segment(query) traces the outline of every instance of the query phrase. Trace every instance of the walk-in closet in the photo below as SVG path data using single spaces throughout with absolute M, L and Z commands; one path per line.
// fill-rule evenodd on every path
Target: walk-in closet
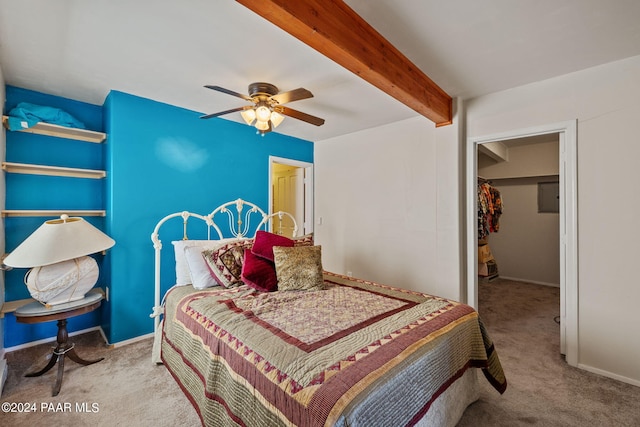
M 500 147 L 480 146 L 478 157 L 478 235 L 479 239 L 478 270 L 480 278 L 492 279 L 498 276 L 509 279 L 553 286 L 560 286 L 559 220 L 559 145 L 557 133 L 538 137 L 500 142 Z

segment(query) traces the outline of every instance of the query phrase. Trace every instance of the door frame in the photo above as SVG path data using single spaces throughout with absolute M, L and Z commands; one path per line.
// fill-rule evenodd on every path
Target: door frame
M 268 180 L 269 184 L 268 197 L 268 213 L 271 214 L 273 209 L 273 164 L 276 163 L 302 168 L 304 169 L 304 193 L 305 203 L 304 208 L 305 216 L 303 224 L 298 224 L 299 229 L 298 234 L 308 234 L 313 232 L 314 220 L 314 206 L 313 202 L 314 198 L 313 163 L 280 157 L 274 156 L 269 156 L 269 176 Z
M 477 169 L 478 145 L 490 142 L 548 134 L 559 134 L 560 166 L 560 313 L 561 336 L 560 338 L 561 352 L 570 366 L 578 366 L 578 231 L 577 214 L 578 210 L 577 197 L 577 119 L 563 122 L 543 125 L 477 137 L 468 137 L 466 145 L 466 185 L 467 213 L 466 218 L 467 304 L 478 309 L 477 218 Z

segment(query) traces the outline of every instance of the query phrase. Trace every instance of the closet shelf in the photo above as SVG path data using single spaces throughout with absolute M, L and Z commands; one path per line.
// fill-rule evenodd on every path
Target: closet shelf
M 107 138 L 105 133 L 83 129 L 66 127 L 47 123 L 41 122 L 31 127 L 19 130 L 20 132 L 24 132 L 44 135 L 77 140 L 94 143 L 101 143 Z M 8 116 L 3 116 L 2 120 L 5 127 L 8 128 Z
M 2 210 L 1 213 L 3 217 L 58 217 L 64 214 L 71 216 L 83 216 L 81 217 L 95 216 L 106 217 L 106 210 Z
M 3 162 L 2 167 L 6 172 L 13 173 L 58 176 L 81 178 L 100 179 L 106 177 L 106 172 L 102 170 L 83 169 L 53 166 L 30 164 Z
M 483 180 L 483 181 L 492 182 L 508 181 L 519 180 L 533 180 L 546 179 L 550 179 L 559 180 L 559 174 L 550 174 L 548 175 L 528 175 L 524 176 L 502 177 L 489 178 L 485 177 L 478 177 L 478 181 Z

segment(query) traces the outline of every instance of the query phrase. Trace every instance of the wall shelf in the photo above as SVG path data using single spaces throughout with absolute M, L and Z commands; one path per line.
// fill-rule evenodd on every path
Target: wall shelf
M 42 122 L 41 122 L 29 128 L 25 128 L 17 131 L 57 137 L 77 140 L 94 143 L 101 143 L 107 138 L 105 133 L 83 129 L 66 127 Z M 8 116 L 3 116 L 2 119 L 3 124 L 8 130 Z
M 27 299 L 24 299 L 6 302 L 0 307 L 0 318 L 4 318 L 6 314 L 15 312 L 18 308 L 22 306 L 35 301 L 32 297 Z
M 92 216 L 99 217 L 106 217 L 106 210 L 2 210 L 0 214 L 4 217 L 58 217 L 64 214 L 71 216 L 75 216 L 88 217 Z
M 81 178 L 100 179 L 106 177 L 106 172 L 102 170 L 83 169 L 53 166 L 30 164 L 3 162 L 2 165 L 2 169 L 10 173 L 15 173 L 41 175 L 59 176 L 68 177 Z

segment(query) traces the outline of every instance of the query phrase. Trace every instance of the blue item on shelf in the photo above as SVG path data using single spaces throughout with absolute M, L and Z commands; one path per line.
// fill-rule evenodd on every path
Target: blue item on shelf
M 8 113 L 8 130 L 21 130 L 32 127 L 39 122 L 43 122 L 68 127 L 85 129 L 85 125 L 68 113 L 63 110 L 54 107 L 42 106 L 24 102 L 21 102 Z

